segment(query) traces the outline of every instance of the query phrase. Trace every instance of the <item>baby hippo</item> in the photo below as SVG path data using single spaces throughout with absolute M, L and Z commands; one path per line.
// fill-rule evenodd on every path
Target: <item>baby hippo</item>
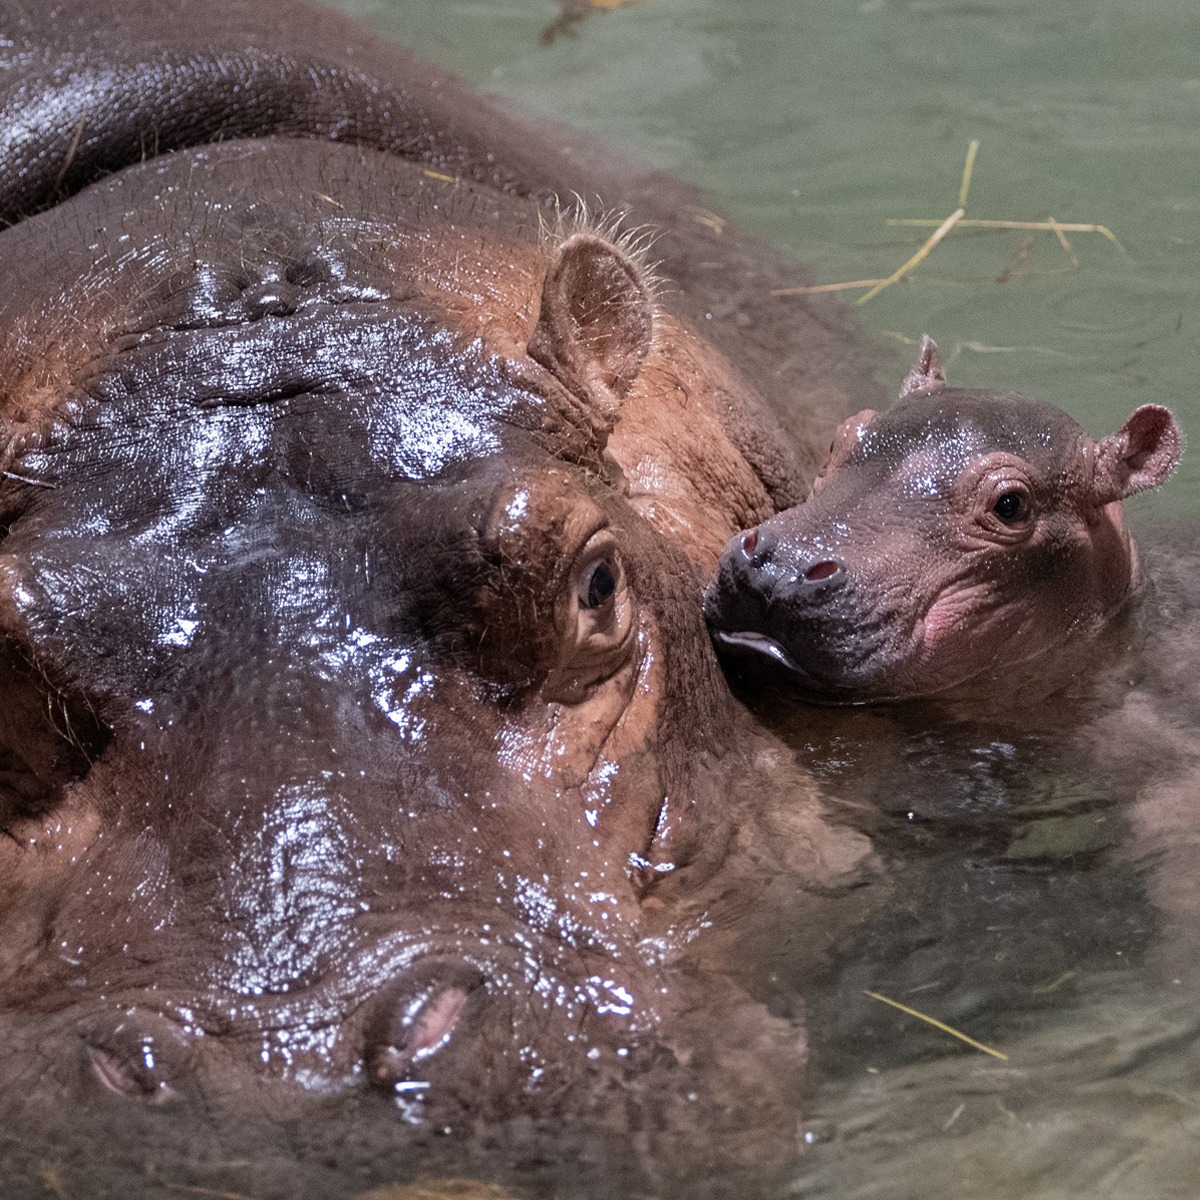
M 1118 432 L 1094 442 L 1074 420 L 1053 406 L 1009 393 L 947 387 L 935 344 L 927 336 L 895 406 L 883 414 L 864 411 L 842 423 L 809 500 L 737 535 L 727 546 L 704 599 L 710 630 L 721 654 L 770 663 L 812 701 L 855 703 L 930 698 L 970 698 L 981 694 L 1046 695 L 1063 688 L 1092 655 L 1095 639 L 1127 605 L 1139 584 L 1137 554 L 1122 519 L 1121 500 L 1163 483 L 1179 459 L 1183 440 L 1172 412 L 1155 404 L 1138 407 Z

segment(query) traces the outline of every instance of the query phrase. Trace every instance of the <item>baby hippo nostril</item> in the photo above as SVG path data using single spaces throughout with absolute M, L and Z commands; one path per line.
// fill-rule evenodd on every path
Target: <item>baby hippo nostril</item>
M 741 554 L 750 568 L 761 569 L 772 561 L 777 543 L 771 532 L 760 526 L 749 530 L 741 535 L 739 543 Z
M 832 559 L 825 559 L 812 564 L 803 574 L 804 580 L 808 582 L 820 582 L 829 580 L 834 577 L 845 573 L 845 568 L 840 561 Z

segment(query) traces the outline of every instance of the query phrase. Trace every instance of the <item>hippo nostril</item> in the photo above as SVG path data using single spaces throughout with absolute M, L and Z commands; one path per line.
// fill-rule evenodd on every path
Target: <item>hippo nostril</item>
M 842 563 L 836 560 L 826 559 L 812 564 L 804 573 L 803 578 L 809 582 L 818 582 L 827 580 L 845 571 Z
M 804 573 L 804 578 L 811 583 L 819 583 L 837 574 L 842 569 L 842 565 L 835 558 L 823 558 L 820 563 L 814 563 Z
M 773 559 L 777 543 L 771 532 L 760 526 L 749 530 L 739 536 L 737 542 L 742 557 L 751 570 L 758 570 L 768 565 Z
M 368 1079 L 375 1086 L 391 1092 L 411 1078 L 414 1067 L 447 1046 L 460 1021 L 474 988 L 470 983 L 445 986 L 434 985 L 411 997 L 407 1003 L 388 1002 L 368 1036 L 366 1066 Z
M 102 1047 L 85 1044 L 85 1051 L 88 1061 L 98 1082 L 111 1094 L 126 1096 L 146 1096 L 152 1094 L 156 1088 L 137 1068 L 141 1065 L 132 1060 L 125 1059 Z
M 175 1098 L 191 1061 L 191 1046 L 182 1031 L 166 1018 L 137 1009 L 129 1009 L 116 1021 L 98 1019 L 83 1031 L 84 1060 L 91 1078 L 107 1092 L 119 1096 L 145 1099 L 157 1105 Z

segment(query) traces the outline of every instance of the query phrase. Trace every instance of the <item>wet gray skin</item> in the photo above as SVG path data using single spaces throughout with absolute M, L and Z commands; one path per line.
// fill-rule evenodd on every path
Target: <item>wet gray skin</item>
M 947 387 L 932 340 L 926 339 L 920 361 L 906 380 L 899 403 L 882 414 L 863 412 L 843 423 L 810 499 L 732 538 L 706 594 L 706 614 L 716 644 L 730 659 L 762 665 L 810 699 L 847 703 L 931 698 L 960 699 L 1045 695 L 1063 687 L 1086 666 L 1098 637 L 1135 595 L 1139 579 L 1136 552 L 1125 529 L 1119 503 L 1131 494 L 1162 484 L 1178 460 L 1182 439 L 1172 414 L 1158 405 L 1141 406 L 1118 433 L 1094 442 L 1075 421 L 1053 406 L 1009 393 Z

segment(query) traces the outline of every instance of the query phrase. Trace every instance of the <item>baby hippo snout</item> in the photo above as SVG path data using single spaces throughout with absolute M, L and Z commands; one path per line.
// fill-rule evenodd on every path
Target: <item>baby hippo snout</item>
M 705 592 L 705 615 L 718 649 L 738 655 L 765 656 L 795 675 L 803 670 L 797 661 L 798 644 L 794 633 L 819 624 L 818 614 L 835 614 L 834 599 L 844 594 L 850 575 L 845 561 L 818 543 L 780 537 L 770 522 L 736 535 L 725 547 L 716 576 Z M 812 638 L 805 635 L 798 640 L 807 647 Z
M 816 602 L 830 595 L 845 584 L 849 575 L 843 559 L 818 549 L 791 546 L 785 543 L 765 524 L 735 535 L 723 553 L 715 585 L 709 589 L 708 614 L 712 622 L 717 616 L 718 597 L 725 592 L 734 597 L 743 589 L 752 590 L 759 602 L 754 611 L 758 612 L 773 600 L 785 601 L 789 606 Z

